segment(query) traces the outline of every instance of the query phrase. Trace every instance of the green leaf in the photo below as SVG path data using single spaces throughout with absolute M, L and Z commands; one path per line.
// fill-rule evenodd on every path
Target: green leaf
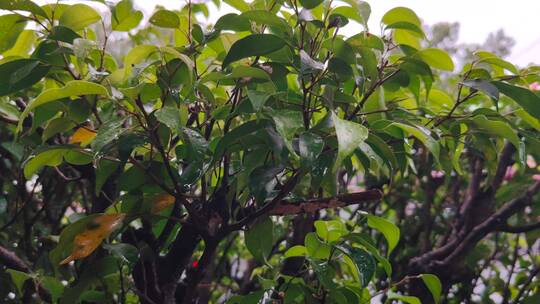
M 387 25 L 385 29 L 399 29 L 406 30 L 416 35 L 421 38 L 422 38 L 426 35 L 425 34 L 422 29 L 418 26 L 412 23 L 406 22 L 397 22 Z
M 332 115 L 336 134 L 338 142 L 338 153 L 334 169 L 336 169 L 340 166 L 344 159 L 354 152 L 355 149 L 368 138 L 368 129 L 360 124 L 350 121 L 344 120 L 334 113 Z
M 450 56 L 443 50 L 435 48 L 424 49 L 419 51 L 414 55 L 432 67 L 448 71 L 454 71 L 454 64 Z
M 153 14 L 149 21 L 151 23 L 156 26 L 166 28 L 178 28 L 180 25 L 180 20 L 177 14 L 171 11 L 167 10 L 159 10 Z
M 118 139 L 123 132 L 125 131 L 122 127 L 125 118 L 120 118 L 118 119 L 114 119 L 106 122 L 98 129 L 98 133 L 93 140 L 91 144 L 94 153 L 99 153 L 110 143 Z
M 367 25 L 369 18 L 371 14 L 371 9 L 370 5 L 366 1 L 356 0 L 344 0 L 344 2 L 346 2 L 354 8 L 359 16 L 363 19 L 360 23 L 362 23 L 366 29 L 367 31 Z
M 398 294 L 392 291 L 390 291 L 387 293 L 388 299 L 393 299 L 401 301 L 404 303 L 413 304 L 422 304 L 420 300 L 416 297 L 412 296 L 407 296 Z
M 51 149 L 44 151 L 34 156 L 27 161 L 24 166 L 24 174 L 25 178 L 29 179 L 40 169 L 45 166 L 57 166 L 61 164 L 63 160 L 64 153 L 69 150 L 62 148 L 58 148 L 56 147 Z
M 421 277 L 424 283 L 430 291 L 433 297 L 436 304 L 440 302 L 441 293 L 442 287 L 441 283 L 438 277 L 432 274 L 421 274 Z
M 250 8 L 249 4 L 246 1 L 242 0 L 224 0 L 224 2 L 241 12 L 244 12 L 249 10 Z
M 286 45 L 285 41 L 279 37 L 271 34 L 253 34 L 239 40 L 232 45 L 223 62 L 223 67 L 227 67 L 230 63 L 252 56 L 263 56 L 278 50 Z
M 329 23 L 334 26 L 344 26 L 348 24 L 348 19 L 353 20 L 361 24 L 364 24 L 364 20 L 360 14 L 353 7 L 345 6 L 340 6 L 332 9 L 332 14 L 329 18 Z
M 39 6 L 33 2 L 29 0 L 6 0 L 0 2 L 0 9 L 4 10 L 19 11 L 25 11 L 38 16 L 47 17 L 47 15 L 45 11 Z
M 225 79 L 252 78 L 264 80 L 270 80 L 270 76 L 264 71 L 262 69 L 249 66 L 240 65 L 233 68 L 232 72 L 224 77 L 222 78 Z
M 83 4 L 75 4 L 66 9 L 61 16 L 59 20 L 59 25 L 65 26 L 77 31 L 81 30 L 90 25 L 101 20 L 100 14 L 96 12 L 93 8 L 87 5 Z
M 139 250 L 134 246 L 129 244 L 123 243 L 117 243 L 113 244 L 106 244 L 102 246 L 109 251 L 112 254 L 118 257 L 123 261 L 126 263 L 132 263 L 136 262 L 139 257 Z
M 95 303 L 102 303 L 107 301 L 107 299 L 103 293 L 93 289 L 92 287 L 102 283 L 99 282 L 112 282 L 106 279 L 116 276 L 111 275 L 118 271 L 118 265 L 116 259 L 110 255 L 97 260 L 91 260 L 87 267 L 84 267 L 76 283 L 65 288 L 62 298 L 60 301 L 61 304 L 70 303 L 90 302 Z
M 65 154 L 64 155 L 64 159 L 67 163 L 75 165 L 83 165 L 92 163 L 93 159 L 92 157 L 89 153 L 85 152 L 84 153 L 80 151 L 76 150 L 67 150 Z
M 27 57 L 28 53 L 32 50 L 34 43 L 37 38 L 36 31 L 32 30 L 23 30 L 19 35 L 13 47 L 8 50 L 2 54 L 5 57 L 17 56 L 18 57 Z
M 42 136 L 42 140 L 45 141 L 55 135 L 62 132 L 66 132 L 66 131 L 70 130 L 76 126 L 76 124 L 66 117 L 60 117 L 50 121 L 47 126 L 43 132 Z
M 398 243 L 400 238 L 400 230 L 396 225 L 389 221 L 383 218 L 367 214 L 368 222 L 368 226 L 381 232 L 384 236 L 387 241 L 388 245 L 388 251 L 387 256 L 389 256 Z
M 338 38 L 334 39 L 329 39 L 323 42 L 323 47 L 331 50 L 335 58 L 338 58 L 344 61 L 348 64 L 355 64 L 356 60 L 355 51 L 352 45 L 341 39 Z
M 82 37 L 76 33 L 76 32 L 69 28 L 64 26 L 56 26 L 51 29 L 51 32 L 48 38 L 52 40 L 60 41 L 65 42 L 71 44 L 73 44 L 74 40 Z
M 224 152 L 229 148 L 237 143 L 241 139 L 247 135 L 251 134 L 261 129 L 266 126 L 266 120 L 260 121 L 251 120 L 233 129 L 222 137 L 219 141 L 214 153 L 214 159 L 221 158 Z
M 304 246 L 300 245 L 297 245 L 293 246 L 286 251 L 284 255 L 286 258 L 291 257 L 302 256 L 306 256 L 308 253 L 307 248 Z
M 280 173 L 283 169 L 282 167 L 262 166 L 254 169 L 249 176 L 249 185 L 251 192 L 255 199 L 256 203 L 262 204 L 274 188 L 276 184 L 276 175 Z
M 262 25 L 267 25 L 273 28 L 286 33 L 291 32 L 291 28 L 285 20 L 277 16 L 272 12 L 264 10 L 250 10 L 241 14 L 239 18 L 245 18 L 250 21 Z
M 251 25 L 248 19 L 241 17 L 238 14 L 230 13 L 222 16 L 215 22 L 214 28 L 219 31 L 225 30 L 238 31 L 236 32 L 246 31 L 250 30 Z
M 382 266 L 389 278 L 392 276 L 392 267 L 389 261 L 385 257 L 380 254 L 378 249 L 374 246 L 372 241 L 371 241 L 369 236 L 357 233 L 350 233 L 347 237 L 360 245 L 370 252 L 375 258 Z
M 46 276 L 42 278 L 41 279 L 41 285 L 51 294 L 52 302 L 56 303 L 63 293 L 64 289 L 64 287 L 60 280 L 54 277 Z
M 480 79 L 473 79 L 471 80 L 467 80 L 463 82 L 463 86 L 464 85 L 473 89 L 481 91 L 494 100 L 497 101 L 499 100 L 499 91 L 497 87 L 493 84 L 486 80 Z
M 190 128 L 184 127 L 181 134 L 183 140 L 188 146 L 189 144 L 189 149 L 192 155 L 191 160 L 203 160 L 208 148 L 208 144 L 206 140 L 199 132 L 195 130 Z
M 37 60 L 33 59 L 21 59 L 17 60 L 11 61 L 0 65 L 0 75 L 8 76 L 0 78 L 0 96 L 7 95 L 29 87 L 40 81 L 49 71 L 51 67 L 48 65 L 44 64 Z
M 318 238 L 316 233 L 310 231 L 305 237 L 304 244 L 307 250 L 308 255 L 313 258 L 318 259 L 326 259 L 330 256 L 331 250 L 331 246 L 323 242 Z
M 369 33 L 365 32 L 363 32 L 352 36 L 346 40 L 351 46 L 356 47 L 365 47 L 380 50 L 378 51 L 383 51 L 384 49 L 384 44 L 382 40 L 378 37 Z
M 279 111 L 274 111 L 269 114 L 274 121 L 276 126 L 276 130 L 283 138 L 288 148 L 291 153 L 296 154 L 292 146 L 292 140 L 296 133 L 303 128 L 302 114 L 298 111 L 288 110 L 281 110 Z
M 438 160 L 440 153 L 440 146 L 438 142 L 433 138 L 429 135 L 428 131 L 420 127 L 415 127 L 408 125 L 400 123 L 394 123 L 390 124 L 398 127 L 407 133 L 413 136 L 419 140 L 424 144 L 437 160 Z
M 153 54 L 159 50 L 158 46 L 152 45 L 138 45 L 131 49 L 128 54 L 124 58 L 124 73 L 122 76 L 124 81 L 130 76 L 134 66 L 146 60 Z
M 271 252 L 273 244 L 273 224 L 272 220 L 268 217 L 264 217 L 258 221 L 245 232 L 245 243 L 247 248 L 254 257 L 261 262 L 264 263 Z
M 394 153 L 391 149 L 389 145 L 378 136 L 370 133 L 366 141 L 366 143 L 370 145 L 373 150 L 380 156 L 389 167 L 395 170 L 398 168 L 398 162 L 396 157 Z
M 255 91 L 251 90 L 247 90 L 247 95 L 250 101 L 253 108 L 256 112 L 260 111 L 266 102 L 270 97 L 270 95 L 265 92 Z
M 519 74 L 519 72 L 517 68 L 511 63 L 502 59 L 496 55 L 492 53 L 484 51 L 478 51 L 473 53 L 480 58 L 479 62 L 484 62 L 496 67 L 502 68 L 507 70 L 515 74 Z
M 309 165 L 315 161 L 322 151 L 324 147 L 324 141 L 321 137 L 314 133 L 310 132 L 305 132 L 300 135 L 298 144 L 299 146 L 299 153 L 302 160 L 306 162 L 306 165 Z
M 111 26 L 113 30 L 118 31 L 128 31 L 138 26 L 143 17 L 143 13 L 141 11 L 133 9 L 133 4 L 131 0 L 123 0 L 118 2 L 116 6 L 111 10 Z
M 102 186 L 104 185 L 108 178 L 110 176 L 116 171 L 119 166 L 119 163 L 105 159 L 101 159 L 98 164 L 96 170 L 95 168 L 96 173 L 95 190 L 96 195 L 98 195 L 101 191 Z
M 421 46 L 419 37 L 416 35 L 407 30 L 401 29 L 395 29 L 393 32 L 393 38 L 396 44 L 399 45 L 403 45 L 411 47 L 415 49 L 419 49 Z
M 301 5 L 305 8 L 307 9 L 311 9 L 316 7 L 322 3 L 324 1 L 322 0 L 300 0 Z
M 499 81 L 493 81 L 492 84 L 497 87 L 500 92 L 514 100 L 517 103 L 527 112 L 534 117 L 540 117 L 540 97 L 534 93 L 527 89 L 520 87 L 512 85 Z
M 19 36 L 25 28 L 26 22 L 24 18 L 18 15 L 14 14 L 8 14 L 6 15 L 0 15 L 0 54 L 12 48 L 15 44 Z
M 320 221 L 315 221 L 314 225 L 316 230 L 317 235 L 326 242 L 331 243 L 337 241 L 344 235 L 348 234 L 348 230 L 342 222 L 338 220 L 325 221 L 319 220 Z
M 175 106 L 167 106 L 157 110 L 154 114 L 155 116 L 158 121 L 164 124 L 168 127 L 174 132 L 178 132 L 181 128 L 182 124 L 180 120 L 180 113 L 179 109 Z
M 30 275 L 24 272 L 19 271 L 12 269 L 7 269 L 6 272 L 10 274 L 12 281 L 16 287 L 20 295 L 21 293 L 21 296 L 23 291 L 22 288 L 25 281 L 32 278 Z
M 397 7 L 388 11 L 382 18 L 382 22 L 388 25 L 399 22 L 407 22 L 415 25 L 421 29 L 421 22 L 415 12 L 408 8 L 404 7 Z
M 145 60 L 152 54 L 157 51 L 158 51 L 158 47 L 154 45 L 138 45 L 130 50 L 130 52 L 125 56 L 124 61 L 124 66 L 126 70 L 131 68 L 131 66 L 139 63 Z
M 109 96 L 107 89 L 101 85 L 94 83 L 86 81 L 78 80 L 74 80 L 67 83 L 64 87 L 60 88 L 56 88 L 50 89 L 44 91 L 33 100 L 30 102 L 21 115 L 19 124 L 18 129 L 20 130 L 22 127 L 22 122 L 28 115 L 31 111 L 37 107 L 56 100 L 70 97 L 74 96 L 91 95 L 102 95 Z
M 534 128 L 538 131 L 540 131 L 540 118 L 536 118 L 531 115 L 528 113 L 523 109 L 518 109 L 520 110 L 514 111 L 515 115 L 522 119 L 523 121 L 529 125 Z
M 515 131 L 506 123 L 502 121 L 490 120 L 484 115 L 478 115 L 474 117 L 473 116 L 472 120 L 477 127 L 483 131 L 495 136 L 499 136 L 505 138 L 515 146 L 518 151 L 520 148 L 520 140 Z
M 363 249 L 349 246 L 350 245 L 344 245 L 336 247 L 340 250 L 350 258 L 353 262 L 357 272 L 359 276 L 362 287 L 367 287 L 369 283 L 375 274 L 376 264 L 375 260 L 372 255 Z
M 336 272 L 334 267 L 327 262 L 329 261 L 323 261 L 309 260 L 311 268 L 313 269 L 318 280 L 323 286 L 330 290 L 337 288 L 336 284 L 333 280 L 336 276 Z

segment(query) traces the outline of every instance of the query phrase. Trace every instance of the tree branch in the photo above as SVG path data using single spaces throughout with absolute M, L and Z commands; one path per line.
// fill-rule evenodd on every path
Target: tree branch
M 508 167 L 512 164 L 512 156 L 516 150 L 512 143 L 507 142 L 504 147 L 499 158 L 498 166 L 495 175 L 493 179 L 492 186 L 496 191 L 502 183 Z
M 519 226 L 512 226 L 507 224 L 502 226 L 498 229 L 498 231 L 510 233 L 524 233 L 532 231 L 538 229 L 540 229 L 540 221 L 537 221 L 539 222 L 527 224 Z
M 353 193 L 343 194 L 330 198 L 316 199 L 297 202 L 280 201 L 267 213 L 270 215 L 280 215 L 278 216 L 305 213 L 313 213 L 321 209 L 336 208 L 340 208 L 365 202 L 370 202 L 379 201 L 383 196 L 382 191 L 376 189 L 366 191 Z
M 28 265 L 22 260 L 17 256 L 17 254 L 8 249 L 4 247 L 0 246 L 0 264 L 4 265 L 8 268 L 27 273 L 31 271 Z
M 442 265 L 449 265 L 455 261 L 458 258 L 462 256 L 475 246 L 478 241 L 479 241 L 491 232 L 497 230 L 499 226 L 507 220 L 512 215 L 531 201 L 533 196 L 540 190 L 540 180 L 531 185 L 523 195 L 507 203 L 496 212 L 479 225 L 475 227 L 471 231 L 456 248 L 452 253 L 441 262 Z
M 297 171 L 293 173 L 293 174 L 283 186 L 280 191 L 275 198 L 261 207 L 251 214 L 248 215 L 237 222 L 229 226 L 221 232 L 224 234 L 228 234 L 229 232 L 238 230 L 252 222 L 262 215 L 266 214 L 279 202 L 291 191 L 292 191 L 300 179 L 304 175 Z

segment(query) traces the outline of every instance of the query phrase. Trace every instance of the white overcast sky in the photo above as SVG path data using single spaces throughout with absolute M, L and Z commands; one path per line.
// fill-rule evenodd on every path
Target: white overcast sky
M 370 0 L 366 1 L 371 5 L 372 13 L 370 20 L 370 29 L 375 32 L 379 28 L 378 24 L 383 14 L 390 9 L 397 6 L 404 6 L 413 9 L 426 24 L 431 24 L 444 21 L 449 22 L 457 22 L 461 23 L 460 36 L 460 42 L 483 42 L 489 33 L 501 28 L 517 42 L 509 59 L 512 62 L 522 66 L 532 63 L 540 64 L 540 0 L 534 0 L 414 0 Z M 145 10 L 145 15 L 150 14 L 157 3 L 171 9 L 178 9 L 184 4 L 186 0 L 133 0 L 136 6 Z M 211 11 L 211 19 L 215 20 L 223 14 L 231 12 L 230 8 L 223 8 L 218 12 L 214 7 Z M 37 0 L 38 3 L 57 2 L 49 0 Z

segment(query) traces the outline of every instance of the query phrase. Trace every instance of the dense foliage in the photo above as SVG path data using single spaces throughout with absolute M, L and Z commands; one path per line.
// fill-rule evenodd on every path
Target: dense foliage
M 224 0 L 237 11 L 220 17 L 213 25 L 200 23 L 210 4 L 219 6 L 221 1 L 186 3 L 175 11 L 157 9 L 146 22 L 130 0 L 113 3 L 98 1 L 75 4 L 67 1 L 40 6 L 28 0 L 0 0 L 0 9 L 12 11 L 0 17 L 0 301 L 4 303 L 50 302 L 55 303 L 300 303 L 540 303 L 539 225 L 540 96 L 535 90 L 540 79 L 538 67 L 519 68 L 492 53 L 477 50 L 472 61 L 457 67 L 447 52 L 431 46 L 418 16 L 408 8 L 396 7 L 383 16 L 380 29 L 369 29 L 370 4 L 357 0 L 253 0 Z M 113 41 L 118 36 L 128 37 L 128 44 Z

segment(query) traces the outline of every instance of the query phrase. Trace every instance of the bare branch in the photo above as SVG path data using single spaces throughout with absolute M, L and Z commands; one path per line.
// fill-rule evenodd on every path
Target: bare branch
M 494 190 L 498 189 L 502 182 L 506 173 L 508 166 L 510 166 L 512 162 L 512 156 L 516 150 L 512 143 L 507 142 L 504 147 L 499 158 L 497 170 L 493 179 L 492 186 Z
M 537 221 L 539 222 L 527 224 L 519 226 L 512 226 L 507 224 L 502 226 L 498 229 L 498 231 L 512 233 L 524 233 L 532 231 L 538 229 L 540 229 L 540 221 Z
M 0 246 L 0 264 L 4 265 L 8 268 L 24 272 L 30 272 L 30 269 L 28 265 L 22 260 L 17 256 L 17 254 L 10 250 L 4 247 Z
M 479 241 L 491 232 L 497 230 L 501 223 L 505 223 L 507 219 L 529 203 L 534 195 L 540 190 L 540 180 L 531 185 L 524 194 L 507 203 L 483 222 L 475 227 L 471 231 L 448 257 L 447 256 L 441 264 L 445 265 L 449 265 L 458 258 L 462 256 L 470 250 Z
M 330 198 L 316 199 L 299 202 L 280 201 L 267 213 L 270 215 L 281 215 L 279 216 L 304 213 L 313 213 L 321 209 L 338 208 L 361 203 L 379 201 L 383 196 L 382 192 L 377 189 L 353 193 L 343 194 Z

